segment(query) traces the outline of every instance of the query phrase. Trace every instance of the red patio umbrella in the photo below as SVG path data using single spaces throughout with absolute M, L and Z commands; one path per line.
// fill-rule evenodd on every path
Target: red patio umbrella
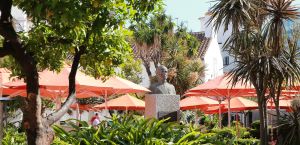
M 121 78 L 117 76 L 113 76 L 111 77 L 102 84 L 105 86 L 107 86 L 112 88 L 114 89 L 102 90 L 101 91 L 101 92 L 106 91 L 106 94 L 109 95 L 120 94 L 133 93 L 146 92 L 150 92 L 150 90 L 140 85 L 134 83 L 128 80 Z
M 223 113 L 228 111 L 228 108 L 225 108 L 224 104 L 223 106 L 219 107 L 220 106 L 215 106 L 209 107 L 203 112 L 206 114 L 218 114 L 219 113 L 220 115 L 219 110 L 222 114 Z
M 0 68 L 0 84 L 1 86 L 0 97 L 2 97 L 2 95 L 9 95 L 14 93 L 18 93 L 22 92 L 18 89 L 12 89 L 8 87 L 2 85 L 11 81 L 17 80 L 17 78 L 15 77 L 11 77 L 11 71 L 7 70 L 9 69 L 4 68 Z
M 150 92 L 150 90 L 140 85 L 134 83 L 125 79 L 121 78 L 117 76 L 113 76 L 111 77 L 103 83 L 103 85 L 108 87 L 108 89 L 102 89 L 98 91 L 101 94 L 105 94 L 105 104 L 107 101 L 107 96 L 121 94 L 132 93 L 149 92 Z M 110 89 L 111 88 L 113 89 Z
M 180 109 L 183 110 L 188 110 L 197 109 L 204 110 L 208 108 L 206 107 L 214 106 L 218 106 L 219 104 L 219 102 L 214 100 L 207 97 L 199 97 L 191 96 L 193 97 L 188 97 L 180 101 Z
M 237 112 L 241 111 L 248 110 L 258 109 L 258 104 L 255 102 L 251 100 L 245 98 L 239 97 L 234 97 L 233 99 L 232 97 L 230 104 L 231 102 L 231 104 L 230 108 L 232 112 Z M 213 107 L 209 107 L 206 111 L 205 113 L 211 114 L 216 113 L 218 112 L 219 108 Z M 222 112 L 227 112 L 228 110 L 228 101 L 225 101 L 222 103 L 226 104 L 221 109 Z
M 5 93 L 3 92 L 8 90 L 4 90 L 8 88 L 3 87 L 3 83 L 9 82 L 11 79 L 10 77 L 11 73 L 8 69 L 4 68 L 0 68 L 0 83 L 1 87 L 0 85 L 1 89 L 0 91 L 0 95 L 1 99 L 3 94 Z
M 230 101 L 231 97 L 237 97 L 248 94 L 249 92 L 254 91 L 254 88 L 249 84 L 250 85 L 245 85 L 245 83 L 239 82 L 237 83 L 233 86 L 232 82 L 230 81 L 231 79 L 227 74 L 220 76 L 203 84 L 198 85 L 198 86 L 193 88 L 187 91 L 189 92 L 186 93 L 192 93 L 204 96 L 210 96 L 223 97 L 227 99 L 228 101 L 228 122 L 229 122 L 228 126 L 230 126 L 230 118 L 231 120 L 230 113 L 230 107 L 231 109 Z M 220 109 L 219 113 L 221 111 Z
M 107 101 L 105 105 L 105 103 L 99 105 L 95 105 L 93 108 L 96 110 L 106 109 L 106 108 L 110 110 L 144 110 L 145 108 L 145 102 L 142 100 L 141 100 L 129 95 L 130 94 L 127 94 L 120 97 Z
M 279 108 L 282 109 L 290 109 L 291 105 L 291 101 L 293 101 L 291 99 L 287 99 L 281 98 L 279 101 Z M 267 103 L 267 107 L 270 109 L 275 109 L 275 105 L 273 99 L 269 99 Z
M 67 97 L 68 93 L 68 89 L 69 83 L 68 77 L 71 70 L 70 66 L 66 66 L 58 73 L 52 71 L 46 70 L 39 72 L 39 76 L 40 92 L 42 96 L 49 95 L 47 96 L 51 95 L 50 98 L 55 98 L 56 96 L 63 97 Z M 77 71 L 75 85 L 76 83 L 77 97 L 80 98 L 84 98 L 92 96 L 97 96 L 102 95 L 104 94 L 97 94 L 93 92 L 103 89 L 108 90 L 113 88 L 106 86 L 105 86 L 101 80 L 94 79 L 94 78 L 87 75 L 79 71 Z M 13 94 L 16 95 L 26 96 L 26 83 L 21 79 L 17 79 L 19 80 L 12 81 L 4 84 L 4 86 L 9 88 L 12 89 L 16 89 L 20 91 L 20 94 Z
M 230 102 L 231 103 L 230 110 L 230 111 L 237 112 L 243 111 L 246 110 L 251 110 L 256 109 L 258 108 L 258 104 L 255 102 L 245 98 L 239 97 L 234 97 L 236 98 L 232 98 Z M 208 108 L 205 113 L 210 114 L 214 114 L 218 112 L 227 112 L 229 107 L 228 104 L 229 101 L 224 101 L 223 103 L 225 104 L 224 107 L 220 108 L 212 107 Z M 228 124 L 230 123 L 229 121 Z

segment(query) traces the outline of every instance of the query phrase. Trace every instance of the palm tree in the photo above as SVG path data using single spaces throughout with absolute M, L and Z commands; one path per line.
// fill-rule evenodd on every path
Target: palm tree
M 187 29 L 183 24 L 179 25 L 174 34 L 175 35 L 169 36 L 169 40 L 165 42 L 164 59 L 163 57 L 162 63 L 167 66 L 171 70 L 168 78 L 169 82 L 173 84 L 178 94 L 182 95 L 189 89 L 195 86 L 201 82 L 201 78 L 205 69 L 205 67 L 201 60 L 198 56 L 198 49 L 200 44 L 196 37 L 195 37 L 187 31 Z
M 154 62 L 155 67 L 157 68 L 159 63 L 161 62 L 163 45 L 163 38 L 172 33 L 174 25 L 172 21 L 171 17 L 167 16 L 164 12 L 159 12 L 161 13 L 154 14 L 150 17 L 149 21 L 144 21 L 140 23 L 133 25 L 130 26 L 130 29 L 133 30 L 134 34 L 133 42 L 135 54 L 142 60 L 147 72 L 148 76 L 151 77 L 152 75 L 150 68 L 150 62 Z
M 296 19 L 298 14 L 296 11 L 297 9 L 291 6 L 292 0 L 267 0 L 263 1 L 259 0 L 219 0 L 212 8 L 212 17 L 209 21 L 214 24 L 214 29 L 219 29 L 221 25 L 225 25 L 225 31 L 231 23 L 233 27 L 233 35 L 229 37 L 224 46 L 235 58 L 237 61 L 237 66 L 229 74 L 233 76 L 232 79 L 233 83 L 242 80 L 245 82 L 250 81 L 255 88 L 258 99 L 260 119 L 260 133 L 261 144 L 264 145 L 268 144 L 268 135 L 266 115 L 266 100 L 270 97 L 275 98 L 275 104 L 278 108 L 278 102 L 282 87 L 284 82 L 293 84 L 294 81 L 299 80 L 300 70 L 300 66 L 296 63 L 297 55 L 297 45 L 291 45 L 286 37 L 287 34 L 284 27 L 285 21 Z M 269 97 L 265 94 L 269 92 Z

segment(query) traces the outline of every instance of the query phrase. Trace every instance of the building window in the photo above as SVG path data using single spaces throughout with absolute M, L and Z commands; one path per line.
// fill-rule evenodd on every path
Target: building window
M 229 56 L 225 56 L 223 62 L 224 67 L 225 66 L 229 65 Z

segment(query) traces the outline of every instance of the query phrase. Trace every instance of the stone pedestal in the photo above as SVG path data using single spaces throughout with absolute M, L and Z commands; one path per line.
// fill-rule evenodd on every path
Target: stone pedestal
M 151 118 L 164 119 L 169 117 L 171 118 L 167 121 L 179 121 L 179 109 L 180 109 L 179 105 L 180 97 L 179 95 L 161 94 L 146 94 L 145 99 L 145 117 L 147 118 Z

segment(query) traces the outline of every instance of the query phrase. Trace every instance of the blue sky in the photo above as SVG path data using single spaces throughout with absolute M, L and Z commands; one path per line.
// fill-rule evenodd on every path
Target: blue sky
M 195 32 L 198 31 L 200 31 L 200 21 L 197 19 L 202 16 L 203 16 L 206 11 L 207 13 L 207 11 L 210 6 L 210 1 L 212 0 L 164 0 L 166 5 L 166 12 L 169 16 L 170 14 L 174 20 L 175 23 L 177 23 L 177 17 L 179 23 L 182 22 L 187 26 L 188 26 L 189 30 L 191 30 Z
M 169 16 L 170 14 L 174 20 L 175 23 L 177 23 L 177 19 L 175 18 L 178 18 L 178 22 L 184 22 L 185 25 L 188 26 L 188 29 L 193 31 L 196 32 L 200 31 L 200 22 L 198 19 L 199 17 L 204 16 L 204 13 L 208 10 L 211 5 L 212 7 L 212 0 L 164 0 L 166 7 L 166 12 Z M 294 3 L 295 4 L 298 6 L 300 6 L 300 0 L 295 0 Z

